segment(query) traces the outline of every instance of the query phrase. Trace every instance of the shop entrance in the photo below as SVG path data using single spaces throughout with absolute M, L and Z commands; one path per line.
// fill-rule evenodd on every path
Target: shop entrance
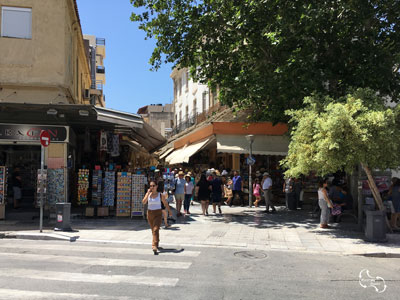
M 13 184 L 12 184 L 14 172 L 18 172 L 21 178 L 22 184 L 21 193 L 22 191 L 22 197 L 19 203 L 18 211 L 32 211 L 36 210 L 35 195 L 35 191 L 37 175 L 37 171 L 40 167 L 41 147 L 34 145 L 0 145 L 0 166 L 6 166 L 8 170 L 7 183 L 7 195 L 6 200 L 8 210 L 13 209 Z

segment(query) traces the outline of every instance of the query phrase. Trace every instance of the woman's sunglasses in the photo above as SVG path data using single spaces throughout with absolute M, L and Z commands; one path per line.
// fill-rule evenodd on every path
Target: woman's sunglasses
M 156 185 L 150 185 L 150 187 L 156 187 Z

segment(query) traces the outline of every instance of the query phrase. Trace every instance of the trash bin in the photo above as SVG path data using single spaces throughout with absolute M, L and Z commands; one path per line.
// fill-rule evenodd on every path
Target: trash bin
M 366 240 L 372 242 L 386 242 L 387 240 L 386 236 L 387 230 L 386 217 L 386 213 L 383 211 L 374 211 L 366 210 L 365 212 L 366 216 L 366 220 L 365 235 Z
M 72 229 L 70 223 L 70 219 L 71 203 L 56 203 L 56 226 L 55 231 L 72 231 Z

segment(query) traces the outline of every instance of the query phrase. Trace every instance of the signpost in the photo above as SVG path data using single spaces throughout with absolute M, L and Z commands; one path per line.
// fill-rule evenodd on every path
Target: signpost
M 247 135 L 246 138 L 249 143 L 249 155 L 247 159 L 247 163 L 249 166 L 249 193 L 248 197 L 249 203 L 249 207 L 253 206 L 252 205 L 252 192 L 253 194 L 252 187 L 252 164 L 253 166 L 255 162 L 255 158 L 252 155 L 252 145 L 255 139 L 255 136 L 253 135 Z
M 42 232 L 43 224 L 43 220 L 44 190 L 44 182 L 43 178 L 44 174 L 44 157 L 45 147 L 48 147 L 50 144 L 50 134 L 46 131 L 42 130 L 40 134 L 41 152 L 41 163 L 40 176 L 42 180 L 40 182 L 40 232 Z

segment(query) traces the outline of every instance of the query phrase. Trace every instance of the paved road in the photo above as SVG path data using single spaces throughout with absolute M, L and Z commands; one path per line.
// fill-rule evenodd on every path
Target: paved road
M 175 299 L 340 299 L 399 299 L 400 289 L 400 258 L 370 258 L 358 256 L 345 256 L 325 254 L 312 254 L 278 251 L 238 253 L 244 249 L 206 247 L 185 249 L 173 247 L 155 257 L 148 245 L 127 245 L 127 244 L 45 241 L 13 240 L 0 240 L 0 299 Z M 361 288 L 359 281 L 359 274 L 362 269 L 367 269 L 372 277 L 380 276 L 385 279 L 387 287 L 382 294 L 377 293 L 373 287 Z M 379 290 L 384 286 L 377 281 Z M 365 285 L 370 285 L 371 281 L 363 281 Z M 368 279 L 365 271 L 363 279 Z

